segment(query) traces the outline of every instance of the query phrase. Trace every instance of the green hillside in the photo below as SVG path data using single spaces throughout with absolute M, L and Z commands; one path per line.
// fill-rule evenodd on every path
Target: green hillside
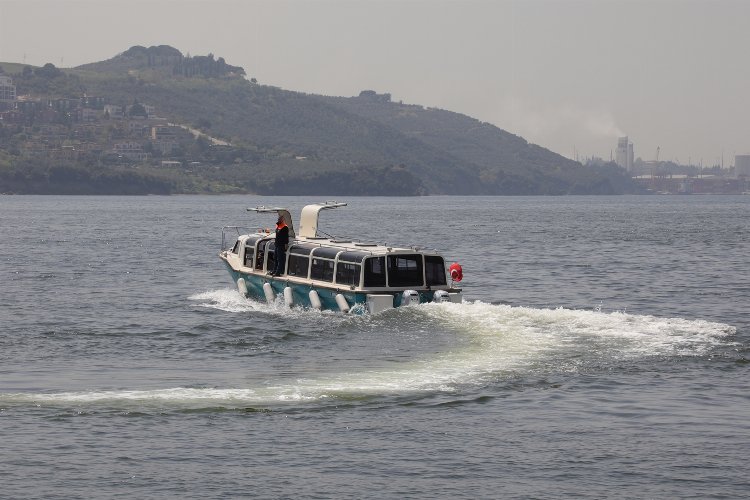
M 75 138 L 87 133 L 87 148 L 100 155 L 78 156 L 76 161 L 39 153 L 30 159 L 31 144 L 45 140 L 30 133 L 29 127 L 3 124 L 0 133 L 0 192 L 118 192 L 118 183 L 125 182 L 123 192 L 254 192 L 264 194 L 357 195 L 490 194 L 590 194 L 631 192 L 635 189 L 623 170 L 611 167 L 594 170 L 569 160 L 493 126 L 456 113 L 391 102 L 387 96 L 366 92 L 354 98 L 335 98 L 299 93 L 261 84 L 245 77 L 245 70 L 212 55 L 188 57 L 168 45 L 147 48 L 135 46 L 109 60 L 60 71 L 52 65 L 32 69 L 0 62 L 4 72 L 12 77 L 20 94 L 47 100 L 96 96 L 131 113 L 116 123 L 110 116 L 85 126 L 61 111 L 54 117 L 38 114 L 56 125 L 58 138 L 68 132 L 69 144 L 85 146 Z M 143 104 L 156 107 L 156 114 L 170 122 L 201 131 L 202 137 L 183 139 L 168 156 L 159 156 L 151 139 L 132 135 L 122 123 L 137 119 Z M 139 141 L 149 157 L 134 163 L 106 164 L 106 151 L 117 141 Z M 60 189 L 61 170 L 74 173 L 73 180 Z M 57 148 L 65 148 L 63 136 Z

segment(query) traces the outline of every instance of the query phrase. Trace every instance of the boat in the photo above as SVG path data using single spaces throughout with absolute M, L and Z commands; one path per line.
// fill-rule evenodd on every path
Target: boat
M 430 302 L 462 302 L 462 289 L 455 285 L 464 277 L 460 264 L 454 262 L 447 270 L 444 258 L 436 251 L 415 246 L 403 247 L 336 237 L 318 230 L 320 211 L 342 208 L 348 204 L 332 201 L 305 205 L 301 211 L 299 230 L 296 231 L 288 208 L 260 206 L 246 210 L 262 214 L 274 214 L 275 220 L 281 216 L 289 229 L 289 243 L 285 258 L 284 272 L 278 275 L 271 274 L 275 264 L 275 234 L 268 229 L 259 228 L 253 232 L 245 232 L 242 226 L 225 226 L 222 230 L 222 245 L 219 257 L 225 264 L 238 290 L 243 296 L 273 303 L 283 301 L 286 306 L 338 311 L 345 313 L 376 314 L 390 309 Z

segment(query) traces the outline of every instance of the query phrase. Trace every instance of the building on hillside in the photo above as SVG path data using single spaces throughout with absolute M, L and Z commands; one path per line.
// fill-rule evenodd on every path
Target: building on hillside
M 735 155 L 735 172 L 737 177 L 750 177 L 750 155 Z
M 160 125 L 158 126 L 153 126 L 151 129 L 151 139 L 155 141 L 176 141 L 180 136 L 188 132 L 181 127 L 172 125 L 168 125 L 164 126 Z
M 23 113 L 17 110 L 9 110 L 5 111 L 0 111 L 0 123 L 5 124 L 10 124 L 19 125 L 24 123 L 25 119 Z
M 153 105 L 142 104 L 147 114 L 147 119 L 151 119 L 156 117 L 156 107 Z
M 103 106 L 104 114 L 109 117 L 114 119 L 118 119 L 123 117 L 123 108 L 118 105 L 114 105 L 108 104 Z
M 28 96 L 21 96 L 17 101 L 15 106 L 18 111 L 24 114 L 33 114 L 37 111 L 42 109 L 42 104 L 40 99 L 34 99 Z
M 141 144 L 134 142 L 125 142 L 123 143 L 115 143 L 113 146 L 112 152 L 119 157 L 128 159 L 132 161 L 146 161 L 149 157 L 149 153 L 143 151 Z
M 190 132 L 178 126 L 172 125 L 156 125 L 151 128 L 151 142 L 155 151 L 159 151 L 162 156 L 171 155 L 178 145 L 181 140 L 186 141 L 192 138 Z
M 47 99 L 47 106 L 59 112 L 67 112 L 75 110 L 80 107 L 80 99 L 60 98 L 56 99 Z
M 14 107 L 16 100 L 16 87 L 13 83 L 11 78 L 7 76 L 0 76 L 0 111 L 12 109 Z
M 97 109 L 89 108 L 83 108 L 79 110 L 79 121 L 86 122 L 90 122 L 97 121 L 101 115 L 102 111 Z
M 165 156 L 171 155 L 177 146 L 177 142 L 170 140 L 158 140 L 151 142 L 153 150 L 158 151 L 160 155 Z
M 629 138 L 626 136 L 618 138 L 618 143 L 616 151 L 615 160 L 616 164 L 630 172 L 633 170 L 634 155 L 633 144 L 629 142 Z
M 128 130 L 131 135 L 135 135 L 139 137 L 144 138 L 148 137 L 150 131 L 150 127 L 148 123 L 144 120 L 132 119 L 132 117 L 128 123 Z
M 95 109 L 98 110 L 102 110 L 104 106 L 105 102 L 105 97 L 89 96 L 85 95 L 80 98 L 81 106 L 87 108 Z

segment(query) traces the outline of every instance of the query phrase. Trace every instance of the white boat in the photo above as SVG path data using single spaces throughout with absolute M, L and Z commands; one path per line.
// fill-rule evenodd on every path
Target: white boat
M 347 203 L 325 202 L 305 206 L 301 212 L 299 231 L 295 231 L 293 221 L 288 208 L 258 206 L 246 210 L 261 213 L 273 213 L 275 217 L 282 216 L 289 229 L 289 246 L 285 256 L 284 273 L 274 277 L 270 273 L 275 264 L 274 233 L 262 229 L 244 234 L 240 226 L 225 226 L 222 232 L 222 248 L 219 257 L 226 265 L 239 292 L 245 296 L 272 302 L 282 297 L 285 305 L 355 313 L 378 313 L 392 308 L 428 302 L 462 302 L 462 290 L 454 285 L 463 278 L 460 264 L 453 263 L 447 273 L 444 258 L 436 252 L 416 247 L 400 247 L 333 237 L 318 230 L 319 215 L 322 210 L 344 207 Z

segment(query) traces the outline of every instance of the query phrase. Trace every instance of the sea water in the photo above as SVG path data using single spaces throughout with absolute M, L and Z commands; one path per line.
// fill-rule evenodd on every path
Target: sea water
M 247 205 L 287 206 L 296 218 L 302 206 L 320 199 L 247 196 L 106 197 L 0 196 L 0 498 L 233 498 L 345 498 L 744 497 L 750 490 L 749 283 L 750 197 L 518 197 L 348 198 L 349 207 L 321 213 L 321 229 L 336 236 L 433 248 L 464 268 L 464 304 L 426 304 L 363 317 L 285 307 L 241 298 L 218 257 L 222 225 L 272 226 L 273 220 L 245 212 Z

